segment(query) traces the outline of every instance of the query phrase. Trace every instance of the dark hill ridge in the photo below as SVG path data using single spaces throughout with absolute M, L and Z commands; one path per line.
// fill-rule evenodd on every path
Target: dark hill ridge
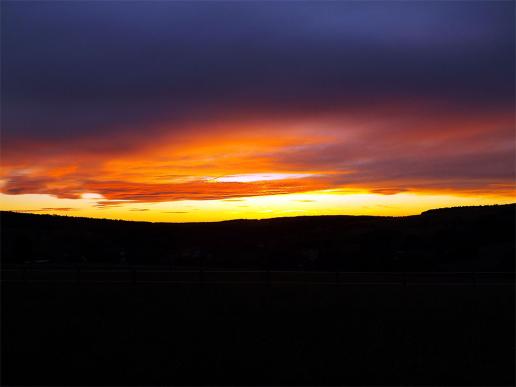
M 2 263 L 44 262 L 50 263 L 157 264 L 181 267 L 208 267 L 227 268 L 377 271 L 476 271 L 514 271 L 516 204 L 490 206 L 445 208 L 426 211 L 420 215 L 403 217 L 347 216 L 310 216 L 253 220 L 236 220 L 208 223 L 154 223 L 1 212 Z

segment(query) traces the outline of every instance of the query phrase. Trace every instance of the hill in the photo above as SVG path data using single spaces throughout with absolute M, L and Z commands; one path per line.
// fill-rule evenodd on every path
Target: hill
M 434 209 L 417 216 L 399 217 L 349 216 L 317 216 L 282 218 L 259 220 L 239 220 L 209 223 L 152 223 L 1 212 L 1 241 L 2 263 L 40 262 L 44 264 L 60 263 L 117 265 L 124 264 L 166 265 L 181 267 L 208 267 L 227 268 L 374 271 L 514 271 L 515 241 L 515 216 L 516 204 L 507 205 Z

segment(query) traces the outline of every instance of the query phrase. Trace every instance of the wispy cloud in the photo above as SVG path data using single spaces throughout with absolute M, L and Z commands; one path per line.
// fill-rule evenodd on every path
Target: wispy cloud
M 78 210 L 76 208 L 62 207 L 57 207 L 55 208 L 46 208 L 30 209 L 14 210 L 17 212 L 55 212 L 53 211 L 62 212 L 66 212 Z

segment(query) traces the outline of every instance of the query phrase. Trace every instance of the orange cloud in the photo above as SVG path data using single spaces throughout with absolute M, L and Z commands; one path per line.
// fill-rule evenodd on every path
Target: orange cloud
M 212 122 L 201 125 L 170 128 L 166 126 L 123 139 L 117 144 L 118 138 L 85 139 L 85 144 L 71 142 L 76 148 L 57 142 L 53 144 L 27 141 L 24 154 L 9 152 L 4 156 L 1 191 L 6 194 L 48 194 L 63 198 L 81 198 L 86 193 L 101 206 L 122 204 L 128 202 L 160 202 L 180 200 L 212 200 L 336 189 L 376 193 L 387 195 L 403 192 L 436 192 L 469 195 L 514 195 L 514 152 L 512 115 L 501 112 L 458 112 L 436 115 L 436 110 L 412 105 L 392 104 L 376 111 L 372 116 L 357 114 L 314 117 L 296 121 L 291 118 L 273 121 L 240 121 Z

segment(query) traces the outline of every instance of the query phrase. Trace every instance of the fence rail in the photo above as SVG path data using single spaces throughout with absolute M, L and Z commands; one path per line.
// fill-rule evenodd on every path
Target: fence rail
M 257 270 L 195 269 L 171 269 L 167 267 L 136 266 L 118 267 L 64 266 L 44 267 L 33 265 L 1 265 L 1 283 L 34 283 L 41 282 L 64 283 L 95 283 L 172 284 L 277 284 L 295 285 L 306 284 L 333 285 L 410 285 L 515 285 L 515 273 L 509 272 L 352 272 L 306 271 Z

